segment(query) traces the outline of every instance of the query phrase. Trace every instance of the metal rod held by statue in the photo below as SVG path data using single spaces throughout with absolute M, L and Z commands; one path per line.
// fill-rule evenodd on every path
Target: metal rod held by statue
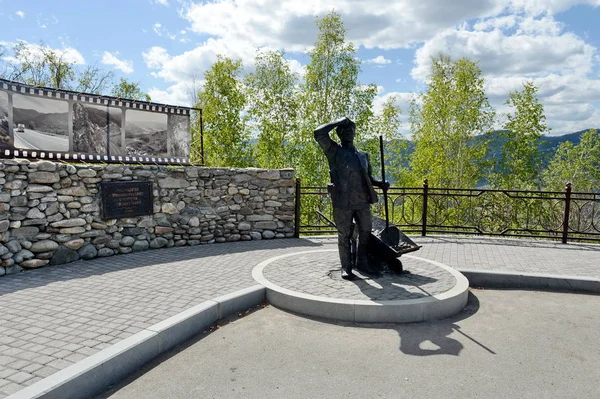
M 380 142 L 380 152 L 381 160 L 382 178 L 382 182 L 385 186 L 386 181 L 385 174 L 384 148 L 383 143 L 383 136 L 381 135 L 379 136 Z M 386 230 L 390 229 L 389 228 L 389 219 L 388 206 L 387 189 L 383 187 L 384 202 L 385 210 L 386 226 Z

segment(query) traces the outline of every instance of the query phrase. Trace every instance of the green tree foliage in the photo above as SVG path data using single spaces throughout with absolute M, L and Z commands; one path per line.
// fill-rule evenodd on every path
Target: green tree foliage
M 300 88 L 301 114 L 301 122 L 297 134 L 293 136 L 292 141 L 297 156 L 294 163 L 300 177 L 309 185 L 323 185 L 329 181 L 327 162 L 318 145 L 314 142 L 313 133 L 315 127 L 343 116 L 349 116 L 356 124 L 356 141 L 361 141 L 367 132 L 370 121 L 373 116 L 372 105 L 377 92 L 376 85 L 361 85 L 358 80 L 360 69 L 360 62 L 356 57 L 356 50 L 353 44 L 346 42 L 346 31 L 341 16 L 334 11 L 324 16 L 317 18 L 316 23 L 319 33 L 313 49 L 309 51 L 310 61 L 306 68 L 305 82 Z
M 536 182 L 542 167 L 542 156 L 538 148 L 539 143 L 543 134 L 549 132 L 545 119 L 544 108 L 537 98 L 537 88 L 533 82 L 525 82 L 521 91 L 511 92 L 509 99 L 504 103 L 514 109 L 513 113 L 507 115 L 507 120 L 499 134 L 501 152 L 500 157 L 494 160 L 495 164 L 494 171 L 491 176 L 490 181 L 493 187 L 507 189 L 531 189 L 538 188 Z
M 142 92 L 140 86 L 139 82 L 132 82 L 121 77 L 119 83 L 115 84 L 112 89 L 111 94 L 112 96 L 127 99 L 143 101 L 151 101 L 151 97 L 146 93 Z
M 254 152 L 255 159 L 259 166 L 265 168 L 279 168 L 291 166 L 291 148 L 286 147 L 292 134 L 298 130 L 298 99 L 295 87 L 298 80 L 298 75 L 292 72 L 288 63 L 284 58 L 284 53 L 280 51 L 263 51 L 257 53 L 255 60 L 255 71 L 246 77 L 246 85 L 248 96 L 248 113 L 258 134 L 258 139 Z
M 245 118 L 242 113 L 246 105 L 246 96 L 241 77 L 242 67 L 242 62 L 225 57 L 219 55 L 217 60 L 204 75 L 205 83 L 198 95 L 199 99 L 198 108 L 202 108 L 204 129 L 205 147 L 205 165 L 210 166 L 245 167 L 251 165 L 248 147 L 248 135 Z
M 202 112 L 201 110 L 192 110 L 190 117 L 190 133 L 191 137 L 190 148 L 190 162 L 197 164 L 204 164 L 203 141 L 204 141 L 201 116 Z M 188 94 L 189 102 L 197 106 L 199 103 L 199 93 L 201 88 L 198 76 L 195 72 L 192 76 L 190 87 L 188 89 Z
M 4 46 L 0 44 L 0 78 L 7 79 L 9 79 L 10 75 L 11 66 L 5 59 L 8 53 L 8 51 L 5 46 Z
M 474 137 L 489 130 L 492 125 L 495 114 L 488 101 L 483 88 L 484 80 L 481 76 L 481 71 L 477 63 L 464 58 L 454 61 L 447 55 L 442 54 L 432 60 L 431 74 L 428 79 L 426 91 L 413 101 L 411 109 L 411 127 L 416 145 L 411 164 L 413 178 L 419 183 L 427 177 L 431 186 L 444 187 L 474 187 L 482 175 L 486 146 L 482 140 L 474 141 Z
M 105 93 L 112 84 L 113 75 L 112 72 L 105 72 L 95 65 L 88 65 L 81 71 L 79 73 L 77 77 L 77 84 L 74 90 L 87 93 L 95 94 L 99 95 Z
M 38 46 L 32 47 L 23 42 L 19 42 L 12 48 L 14 60 L 5 75 L 7 79 L 19 81 L 36 86 L 50 87 L 60 89 L 72 89 L 75 77 L 75 73 L 74 64 L 65 60 L 64 53 L 50 49 L 42 43 Z
M 112 86 L 113 73 L 104 71 L 96 65 L 89 65 L 79 68 L 73 63 L 65 60 L 65 54 L 59 50 L 50 49 L 42 42 L 38 45 L 31 45 L 24 42 L 20 42 L 12 47 L 10 53 L 6 47 L 0 46 L 0 58 L 8 57 L 9 62 L 4 61 L 0 66 L 0 78 L 18 81 L 32 85 L 77 91 L 95 94 L 106 94 Z M 132 84 L 123 79 L 120 83 L 113 87 L 113 91 L 126 94 L 139 95 L 137 99 L 148 100 L 139 89 L 139 84 Z
M 574 191 L 585 192 L 600 192 L 600 134 L 596 129 L 591 129 L 582 134 L 579 144 L 575 145 L 568 141 L 560 144 L 553 158 L 544 172 L 543 177 L 544 184 L 546 189 L 557 191 L 563 190 L 566 183 L 571 182 Z

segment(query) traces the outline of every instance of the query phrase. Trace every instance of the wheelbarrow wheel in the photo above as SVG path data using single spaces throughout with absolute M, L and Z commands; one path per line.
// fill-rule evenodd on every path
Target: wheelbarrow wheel
M 390 271 L 390 272 L 394 273 L 399 274 L 403 272 L 403 265 L 401 261 L 399 259 L 395 258 L 396 259 L 389 260 L 386 262 Z

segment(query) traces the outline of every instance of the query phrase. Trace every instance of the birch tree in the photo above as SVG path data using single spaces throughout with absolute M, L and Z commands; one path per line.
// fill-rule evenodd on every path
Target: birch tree
M 486 147 L 482 140 L 474 140 L 475 137 L 491 129 L 495 114 L 487 99 L 483 88 L 484 80 L 481 76 L 481 71 L 477 63 L 464 58 L 454 61 L 447 55 L 442 54 L 432 59 L 431 73 L 426 83 L 427 88 L 411 105 L 411 127 L 416 145 L 411 164 L 412 173 L 417 183 L 428 178 L 430 186 L 467 188 L 474 187 L 484 174 L 484 159 Z
M 199 101 L 196 108 L 202 108 L 205 149 L 205 166 L 243 167 L 251 165 L 251 159 L 248 147 L 248 137 L 245 118 L 243 112 L 246 105 L 246 97 L 241 76 L 242 68 L 242 60 L 235 60 L 219 55 L 217 61 L 204 73 L 205 82 L 198 95 Z
M 291 149 L 288 145 L 292 135 L 298 131 L 298 97 L 296 86 L 298 78 L 297 74 L 293 73 L 282 51 L 259 51 L 255 59 L 255 71 L 246 77 L 246 85 L 248 97 L 248 112 L 258 136 L 254 154 L 255 159 L 260 167 L 269 168 L 291 167 Z
M 528 189 L 539 188 L 539 176 L 542 165 L 542 156 L 538 147 L 544 133 L 550 132 L 545 121 L 544 107 L 537 98 L 537 87 L 531 82 L 524 82 L 522 90 L 511 92 L 509 99 L 504 103 L 515 110 L 507 115 L 507 120 L 499 134 L 501 152 L 495 162 L 494 172 L 489 179 L 493 187 L 505 189 Z

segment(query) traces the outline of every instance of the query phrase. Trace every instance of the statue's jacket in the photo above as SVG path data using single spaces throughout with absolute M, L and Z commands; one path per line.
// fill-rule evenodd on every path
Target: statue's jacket
M 376 203 L 378 199 L 371 180 L 372 171 L 369 159 L 368 153 L 357 149 L 354 146 L 350 147 L 344 147 L 331 139 L 328 132 L 315 132 L 314 137 L 323 150 L 328 160 L 331 180 L 330 191 L 334 208 L 349 209 L 358 208 L 362 207 L 352 201 L 353 196 L 358 190 L 366 190 L 365 197 L 366 201 L 363 205 Z M 359 168 L 353 166 L 357 164 L 356 159 L 358 159 Z

